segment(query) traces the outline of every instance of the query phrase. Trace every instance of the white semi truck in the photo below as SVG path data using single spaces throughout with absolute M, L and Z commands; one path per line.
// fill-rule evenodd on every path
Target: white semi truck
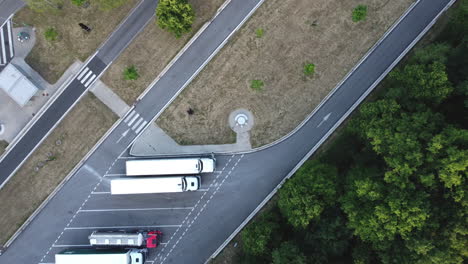
M 91 233 L 88 237 L 90 246 L 100 247 L 98 246 L 113 247 L 137 247 L 156 248 L 162 235 L 162 232 L 158 230 L 152 231 L 140 231 L 136 232 L 116 231 L 95 231 Z
M 195 157 L 197 158 L 177 158 L 155 159 L 144 159 L 126 160 L 126 176 L 145 176 L 168 175 L 190 175 L 214 172 L 216 161 L 213 157 L 201 158 Z
M 115 179 L 111 180 L 111 195 L 126 194 L 136 194 L 159 193 L 171 193 L 176 192 L 195 191 L 199 189 L 201 184 L 201 178 L 198 176 L 180 176 L 176 177 L 153 177 L 123 178 Z
M 143 264 L 145 261 L 146 249 L 66 249 L 55 255 L 55 264 Z

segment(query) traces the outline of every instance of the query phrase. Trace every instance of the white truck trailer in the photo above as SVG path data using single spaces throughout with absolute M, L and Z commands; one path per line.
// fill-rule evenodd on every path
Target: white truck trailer
M 146 248 L 156 248 L 162 235 L 162 232 L 158 230 L 153 231 L 140 231 L 136 232 L 114 231 L 95 231 L 91 233 L 88 237 L 91 246 L 121 247 L 139 247 L 146 246 Z
M 55 255 L 55 264 L 144 264 L 146 251 L 138 249 L 66 249 Z
M 140 176 L 163 175 L 189 175 L 214 172 L 216 160 L 213 158 L 169 158 L 165 159 L 146 159 L 126 160 L 126 176 Z
M 124 194 L 136 194 L 159 193 L 171 193 L 176 192 L 195 191 L 200 188 L 201 180 L 199 176 L 180 176 L 176 177 L 155 177 L 133 178 L 123 178 L 115 179 L 111 180 L 111 195 Z

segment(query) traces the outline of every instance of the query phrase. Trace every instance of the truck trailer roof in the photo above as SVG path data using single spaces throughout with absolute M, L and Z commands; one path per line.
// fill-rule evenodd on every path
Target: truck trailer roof
M 55 255 L 55 264 L 119 264 L 130 264 L 130 257 L 129 250 L 106 250 L 84 249 L 69 249 L 61 252 Z

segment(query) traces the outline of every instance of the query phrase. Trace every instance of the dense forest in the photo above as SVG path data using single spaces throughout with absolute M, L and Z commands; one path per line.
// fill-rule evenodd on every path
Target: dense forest
M 249 263 L 299 264 L 304 263 L 462 263 L 468 258 L 468 192 L 467 179 L 468 153 L 468 0 L 462 0 L 450 11 L 447 25 L 434 41 L 416 49 L 396 68 L 388 76 L 370 101 L 363 104 L 324 152 L 305 163 L 292 178 L 288 180 L 280 190 L 272 208 L 262 213 L 242 231 L 242 255 L 238 262 Z

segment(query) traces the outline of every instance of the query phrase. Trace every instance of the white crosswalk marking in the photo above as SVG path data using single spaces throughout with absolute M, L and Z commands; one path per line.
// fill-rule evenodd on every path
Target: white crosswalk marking
M 12 30 L 11 27 L 11 20 L 8 20 L 7 23 L 8 39 L 9 43 L 10 55 L 10 59 L 13 58 L 14 54 L 13 45 L 13 40 L 11 30 Z
M 128 126 L 131 126 L 135 120 L 139 117 L 139 115 L 137 112 L 136 114 L 131 120 L 128 124 Z
M 4 27 L 1 27 L 0 30 L 1 52 L 2 58 L 0 60 L 0 64 L 2 65 L 7 63 L 6 51 L 5 48 L 4 31 Z
M 92 73 L 92 71 L 89 71 L 81 81 L 81 82 L 83 85 L 88 78 L 89 78 Z
M 81 80 L 81 79 L 84 75 L 85 74 L 89 71 L 89 69 L 87 66 L 80 74 L 77 78 L 77 80 Z
M 84 86 L 87 87 L 89 86 L 96 77 L 96 74 L 93 74 L 91 78 L 88 80 Z
M 135 130 L 136 135 L 137 134 L 141 133 L 140 132 L 148 122 L 146 121 L 145 121 L 140 125 L 141 126 L 137 128 L 139 129 Z
M 135 130 L 138 125 L 143 121 L 143 118 L 139 118 L 141 119 L 137 119 L 139 120 L 133 125 L 132 130 Z
M 134 114 L 136 114 L 135 110 L 134 112 L 133 110 L 124 120 L 125 124 L 126 123 L 131 119 L 129 118 L 132 118 Z

